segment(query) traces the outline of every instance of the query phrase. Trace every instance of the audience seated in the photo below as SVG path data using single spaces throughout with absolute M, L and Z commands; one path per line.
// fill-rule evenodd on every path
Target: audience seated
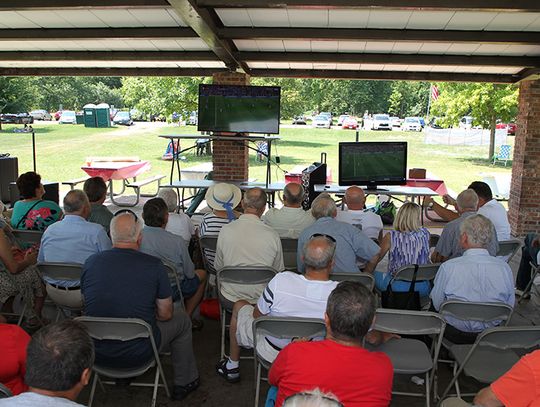
M 213 211 L 204 216 L 199 227 L 199 237 L 209 236 L 210 237 L 217 237 L 221 231 L 222 227 L 237 219 L 239 215 L 234 210 L 241 201 L 242 197 L 241 190 L 235 185 L 223 183 L 219 183 L 209 187 L 205 197 L 207 204 Z M 204 255 L 210 269 L 206 271 L 215 275 L 215 269 L 214 265 L 215 257 L 215 251 L 208 249 L 204 249 Z
M 216 367 L 217 373 L 230 382 L 236 382 L 240 380 L 239 364 L 240 347 L 253 348 L 253 331 L 252 326 L 254 319 L 264 315 L 290 317 L 323 318 L 328 297 L 338 282 L 328 280 L 333 267 L 336 243 L 324 236 L 317 236 L 308 240 L 302 251 L 302 257 L 306 266 L 306 274 L 300 275 L 286 271 L 278 274 L 270 281 L 254 307 L 246 300 L 237 301 L 234 306 L 229 330 L 230 338 L 230 358 L 221 360 Z M 273 362 L 279 351 L 289 342 L 268 337 L 260 343 L 259 353 L 266 361 Z
M 66 320 L 45 327 L 40 330 L 32 337 L 27 350 L 27 364 L 25 378 L 29 391 L 14 397 L 0 400 L 0 406 L 28 407 L 33 406 L 61 407 L 78 406 L 83 406 L 75 402 L 79 394 L 88 383 L 91 376 L 91 370 L 94 360 L 94 346 L 92 340 L 83 326 L 73 320 Z
M 374 319 L 376 303 L 375 298 L 369 290 L 360 283 L 346 281 L 338 284 L 329 296 L 325 316 L 327 334 L 325 340 L 310 342 L 295 342 L 290 344 L 279 353 L 269 372 L 269 383 L 278 387 L 276 407 L 281 407 L 285 399 L 291 395 L 316 387 L 336 395 L 343 405 L 350 407 L 365 406 L 389 406 L 391 399 L 393 372 L 391 361 L 385 354 L 378 352 L 370 352 L 362 347 L 362 342 Z
M 7 324 L 4 319 L 0 316 L 0 349 L 2 349 L 2 354 L 0 366 L 0 382 L 9 388 L 13 395 L 17 395 L 27 390 L 28 388 L 24 381 L 24 377 L 26 370 L 26 350 L 27 346 L 30 341 L 30 337 L 23 329 L 16 325 Z
M 169 216 L 165 230 L 181 237 L 186 241 L 188 245 L 192 237 L 195 233 L 194 227 L 190 217 L 181 211 L 177 213 L 176 211 L 178 207 L 178 196 L 175 190 L 171 188 L 161 188 L 159 191 L 158 196 L 164 200 L 168 208 Z
M 327 393 L 323 393 L 318 389 L 313 389 L 315 390 L 304 392 L 299 393 L 289 396 L 283 403 L 283 407 L 344 407 L 339 401 L 333 394 Z
M 86 194 L 89 200 L 91 207 L 91 211 L 87 221 L 102 225 L 108 234 L 110 230 L 110 222 L 113 216 L 112 212 L 104 205 L 107 195 L 107 186 L 104 180 L 100 177 L 93 177 L 88 179 L 84 183 L 83 190 Z
M 48 227 L 42 238 L 37 262 L 51 262 L 84 264 L 87 258 L 94 254 L 111 248 L 111 242 L 103 226 L 87 221 L 91 209 L 89 199 L 82 190 L 73 190 L 68 192 L 63 200 L 65 215 L 63 219 Z M 49 294 L 54 301 L 57 297 L 62 296 L 62 303 L 74 307 L 81 307 L 80 282 L 76 281 L 64 281 L 45 278 L 46 282 L 50 284 Z
M 242 203 L 244 214 L 236 221 L 223 226 L 218 238 L 215 261 L 216 270 L 231 266 L 255 266 L 270 267 L 277 271 L 284 271 L 284 265 L 281 241 L 276 231 L 262 222 L 260 218 L 265 211 L 267 199 L 267 194 L 261 188 L 253 188 L 246 191 Z M 222 295 L 232 303 L 243 299 L 251 303 L 255 303 L 264 289 L 264 285 L 241 286 L 234 284 L 224 283 L 221 288 Z
M 54 201 L 42 200 L 45 190 L 41 182 L 41 176 L 34 172 L 28 172 L 19 176 L 17 180 L 17 186 L 22 200 L 15 202 L 11 218 L 11 224 L 14 229 L 23 229 L 43 231 L 51 224 L 61 219 L 62 214 L 62 210 Z
M 162 198 L 153 198 L 145 203 L 143 209 L 143 217 L 145 224 L 142 234 L 141 252 L 160 258 L 165 263 L 171 265 L 179 276 L 181 287 L 176 287 L 176 283 L 174 283 L 173 292 L 173 301 L 179 300 L 180 296 L 177 290 L 180 289 L 185 300 L 187 314 L 192 317 L 193 312 L 200 302 L 204 294 L 206 278 L 207 275 L 205 270 L 199 269 L 195 270 L 194 265 L 189 255 L 187 245 L 183 238 L 165 230 L 169 217 L 168 207 Z M 195 322 L 199 326 L 200 322 Z
M 456 202 L 456 206 L 458 210 L 459 217 L 445 225 L 440 238 L 431 257 L 432 263 L 441 262 L 463 255 L 464 250 L 460 242 L 461 237 L 460 226 L 467 218 L 476 214 L 478 205 L 478 197 L 475 191 L 468 189 L 461 192 L 458 196 Z M 489 235 L 493 236 L 486 247 L 490 255 L 495 256 L 498 250 L 498 244 L 496 232 Z
M 531 278 L 531 262 L 538 265 L 537 261 L 540 245 L 540 240 L 538 234 L 531 233 L 526 236 L 522 250 L 522 255 L 516 279 L 516 289 L 520 291 L 517 293 L 521 295 L 529 283 Z
M 151 325 L 155 339 L 160 351 L 167 349 L 171 351 L 174 376 L 173 399 L 180 400 L 199 387 L 198 372 L 192 346 L 191 320 L 186 313 L 173 310 L 172 291 L 165 267 L 159 258 L 140 252 L 142 223 L 132 211 L 124 210 L 116 213 L 111 223 L 112 249 L 92 255 L 85 261 L 81 282 L 85 314 L 89 316 L 103 317 L 140 318 Z M 131 367 L 138 366 L 154 357 L 149 341 L 137 340 L 127 342 L 103 343 L 99 341 L 96 345 L 96 359 L 100 364 L 115 367 Z
M 305 211 L 302 207 L 302 202 L 304 198 L 304 188 L 299 183 L 288 183 L 283 190 L 283 207 L 279 209 L 271 208 L 266 212 L 262 218 L 263 222 L 277 231 L 280 237 L 297 239 L 302 231 L 307 227 L 313 224 L 315 221 L 310 211 Z
M 365 209 L 365 195 L 363 190 L 356 186 L 351 186 L 345 191 L 344 202 L 346 205 L 346 209 L 338 211 L 336 218 L 336 220 L 350 224 L 358 228 L 362 231 L 370 238 L 378 242 L 382 241 L 382 236 L 383 224 L 380 216 L 371 211 Z
M 333 272 L 345 272 L 354 273 L 359 272 L 357 264 L 358 259 L 369 262 L 365 265 L 364 272 L 373 272 L 378 260 L 379 246 L 357 228 L 347 223 L 340 222 L 335 219 L 337 215 L 337 208 L 335 203 L 331 197 L 327 194 L 323 193 L 316 198 L 312 204 L 312 214 L 316 220 L 314 224 L 305 229 L 301 234 L 298 241 L 298 247 L 297 262 L 299 271 L 303 273 L 302 249 L 309 238 L 315 234 L 324 234 L 332 237 L 337 243 L 334 267 Z
M 540 350 L 536 350 L 524 356 L 507 372 L 489 386 L 480 391 L 474 399 L 474 405 L 481 407 L 525 406 L 537 406 L 540 399 Z
M 490 255 L 487 248 L 494 235 L 494 229 L 492 224 L 485 216 L 473 214 L 462 221 L 459 228 L 459 241 L 464 251 L 463 256 L 449 260 L 442 264 L 435 278 L 431 296 L 433 308 L 438 311 L 442 303 L 448 300 L 455 300 L 475 302 L 500 302 L 505 303 L 513 307 L 515 301 L 512 271 L 506 262 Z M 485 329 L 495 326 L 497 324 L 474 321 L 466 321 L 448 317 L 444 336 L 454 343 L 473 343 L 477 335 Z
M 382 272 L 375 272 L 374 275 L 377 289 L 384 292 L 392 278 L 401 267 L 415 264 L 422 265 L 430 262 L 429 256 L 430 246 L 429 248 L 430 235 L 429 231 L 421 225 L 422 208 L 415 203 L 407 202 L 399 208 L 394 221 L 394 229 L 385 235 L 381 242 L 381 250 L 379 256 L 382 259 L 387 252 L 389 253 L 388 262 L 388 269 L 386 273 Z M 428 281 L 415 283 L 415 291 L 419 291 L 422 297 L 429 295 L 430 286 Z M 410 287 L 410 283 L 402 281 L 396 281 L 391 283 L 393 291 L 408 291 Z

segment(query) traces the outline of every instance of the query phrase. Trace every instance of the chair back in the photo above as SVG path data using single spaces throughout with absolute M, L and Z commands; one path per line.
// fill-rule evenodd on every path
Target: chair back
M 329 275 L 330 280 L 339 282 L 344 281 L 353 281 L 358 282 L 362 284 L 367 287 L 371 292 L 375 286 L 375 282 L 373 276 L 369 273 L 363 272 L 351 273 L 335 272 Z
M 497 252 L 497 256 L 509 256 L 508 260 L 507 261 L 509 262 L 521 247 L 521 241 L 517 239 L 510 239 L 512 240 L 500 241 L 499 242 L 499 248 Z
M 18 240 L 26 243 L 35 244 L 39 244 L 43 235 L 42 231 L 27 230 L 13 229 L 12 232 L 13 236 Z
M 166 269 L 169 280 L 171 282 L 171 286 L 173 283 L 180 291 L 180 282 L 178 274 L 174 266 L 169 263 L 165 261 L 162 261 L 165 268 Z
M 454 300 L 450 300 L 443 303 L 438 311 L 443 317 L 450 316 L 457 319 L 464 320 L 484 322 L 502 321 L 509 322 L 513 309 L 511 306 L 501 302 L 489 303 L 460 301 Z
M 100 340 L 115 340 L 124 342 L 144 338 L 151 338 L 153 343 L 152 329 L 150 325 L 142 319 L 136 318 L 117 318 L 99 317 L 82 316 L 74 319 L 85 325 L 89 334 L 93 339 Z
M 293 271 L 297 270 L 297 257 L 298 239 L 288 238 L 280 238 L 281 242 L 283 254 L 284 264 L 286 270 Z
M 430 233 L 429 246 L 431 248 L 436 246 L 440 238 L 440 235 L 436 234 L 434 234 Z
M 5 398 L 12 397 L 13 395 L 10 389 L 5 386 L 4 384 L 0 383 L 0 399 Z
M 486 329 L 477 338 L 475 345 L 480 346 L 488 346 L 503 350 L 511 349 L 524 350 L 529 350 L 538 347 L 540 344 L 540 326 L 505 326 Z
M 223 282 L 229 283 L 249 285 L 253 285 L 264 284 L 270 281 L 275 275 L 277 271 L 270 267 L 244 266 L 237 266 L 235 267 L 226 267 L 218 271 L 217 272 L 217 279 L 218 289 Z
M 437 313 L 433 312 L 390 309 L 385 309 L 379 308 L 376 312 L 375 322 L 372 328 L 385 332 L 408 335 L 441 335 L 444 331 L 446 324 L 445 320 Z
M 199 238 L 200 245 L 201 249 L 206 249 L 216 251 L 218 237 L 216 236 L 204 236 Z
M 440 263 L 434 263 L 432 264 L 419 265 L 417 274 L 416 281 L 433 281 L 440 266 Z M 415 265 L 409 265 L 401 267 L 394 275 L 394 280 L 398 280 L 412 282 L 415 269 Z
M 510 159 L 511 147 L 510 145 L 501 145 L 500 148 L 499 153 L 497 157 L 499 159 L 505 160 L 509 160 Z
M 80 281 L 82 272 L 82 265 L 74 263 L 45 262 L 37 265 L 38 268 L 44 277 L 46 277 L 57 280 L 72 281 Z

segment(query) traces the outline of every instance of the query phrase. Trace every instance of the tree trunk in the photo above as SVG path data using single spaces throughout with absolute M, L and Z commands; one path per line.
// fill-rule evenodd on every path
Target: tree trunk
M 496 116 L 492 114 L 490 122 L 490 136 L 489 155 L 487 159 L 492 160 L 495 152 L 495 141 L 496 121 Z

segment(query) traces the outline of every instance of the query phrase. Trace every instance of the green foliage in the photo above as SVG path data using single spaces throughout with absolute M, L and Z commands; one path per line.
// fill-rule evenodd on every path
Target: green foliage
M 37 95 L 36 89 L 33 85 L 33 79 L 28 77 L 0 77 L 0 112 L 9 113 L 16 113 L 28 111 L 32 105 Z

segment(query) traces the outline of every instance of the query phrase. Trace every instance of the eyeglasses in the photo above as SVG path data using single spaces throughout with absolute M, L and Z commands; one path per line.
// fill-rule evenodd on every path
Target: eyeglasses
M 333 407 L 345 407 L 342 403 L 335 399 L 321 394 L 315 394 L 307 392 L 301 392 L 292 395 L 288 397 L 284 400 L 284 405 L 288 400 L 292 400 L 295 397 L 305 397 L 309 399 L 321 398 L 322 399 L 326 401 L 328 401 L 332 403 Z
M 326 234 L 316 233 L 310 237 L 310 240 L 317 237 L 322 237 L 326 238 L 334 243 L 336 243 L 336 239 L 335 238 L 331 236 Z
M 128 209 L 121 209 L 114 213 L 113 217 L 115 217 L 122 214 L 127 213 L 131 214 L 134 217 L 135 221 L 138 221 L 138 217 L 137 216 L 132 210 Z

